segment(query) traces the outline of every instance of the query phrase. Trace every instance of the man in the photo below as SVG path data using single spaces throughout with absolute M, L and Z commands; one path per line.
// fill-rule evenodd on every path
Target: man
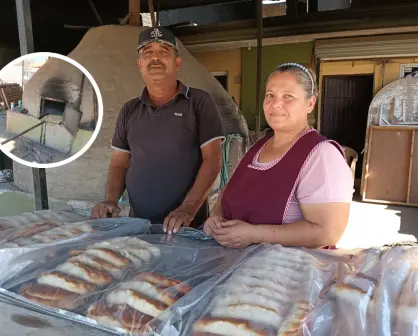
M 146 85 L 141 96 L 126 103 L 119 114 L 112 142 L 113 149 L 104 201 L 95 206 L 92 211 L 92 218 L 118 217 L 120 210 L 118 202 L 126 187 L 129 196 L 131 209 L 130 216 L 148 219 L 153 223 L 163 223 L 165 233 L 176 233 L 181 226 L 198 227 L 203 224 L 209 214 L 206 198 L 221 169 L 222 161 L 222 143 L 224 136 L 221 117 L 211 96 L 207 92 L 187 86 L 177 80 L 177 72 L 181 65 L 176 38 L 166 29 L 160 27 L 145 29 L 140 35 L 139 40 L 137 65 Z

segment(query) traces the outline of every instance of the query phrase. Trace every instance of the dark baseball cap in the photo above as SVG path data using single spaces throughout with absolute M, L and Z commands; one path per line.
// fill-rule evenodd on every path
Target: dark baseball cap
M 139 38 L 138 51 L 145 46 L 150 43 L 154 42 L 163 43 L 168 45 L 175 49 L 175 51 L 178 51 L 178 47 L 176 39 L 174 35 L 168 29 L 161 27 L 151 27 L 153 28 L 148 28 L 141 32 Z

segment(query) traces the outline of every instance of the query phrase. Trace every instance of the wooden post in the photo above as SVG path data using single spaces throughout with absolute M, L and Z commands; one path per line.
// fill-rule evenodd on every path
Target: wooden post
M 262 52 L 263 44 L 262 46 L 263 38 L 263 7 L 262 0 L 256 0 L 257 8 L 257 46 L 256 69 L 256 79 L 257 77 L 256 86 L 256 131 L 257 139 L 260 139 L 261 125 L 262 105 L 261 100 L 262 94 L 261 89 L 262 91 Z
M 128 20 L 129 25 L 140 26 L 141 26 L 141 19 L 140 12 L 141 14 L 140 7 L 140 0 L 129 0 L 129 11 L 132 15 L 129 18 L 129 22 Z
M 150 15 L 152 24 L 153 27 L 157 26 L 156 25 L 156 21 L 154 9 L 153 2 L 153 0 L 148 0 L 149 10 Z
M 371 148 L 373 133 L 373 127 L 368 127 L 369 135 L 368 141 L 366 143 L 366 150 L 364 154 L 365 162 L 363 162 L 363 169 L 365 170 L 363 174 L 363 181 L 362 185 L 364 186 L 362 192 L 362 199 L 364 202 L 367 198 L 367 185 L 369 170 L 369 164 L 371 152 Z
M 408 204 L 411 203 L 410 200 L 411 187 L 413 170 L 413 164 L 414 152 L 415 136 L 416 130 L 413 129 L 412 132 L 412 139 L 410 155 L 409 170 L 408 177 L 407 196 L 407 202 Z

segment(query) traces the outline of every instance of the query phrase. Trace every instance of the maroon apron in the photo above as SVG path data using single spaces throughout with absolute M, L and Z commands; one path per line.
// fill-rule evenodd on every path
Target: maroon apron
M 235 219 L 244 221 L 251 224 L 283 224 L 286 216 L 290 201 L 295 192 L 300 176 L 300 172 L 311 155 L 316 149 L 319 144 L 326 141 L 333 143 L 340 151 L 345 158 L 344 150 L 336 143 L 329 140 L 312 129 L 303 134 L 280 160 L 275 164 L 270 167 L 260 167 L 253 165 L 253 161 L 256 155 L 271 137 L 265 137 L 252 146 L 248 152 L 241 161 L 235 172 L 225 188 L 221 201 L 223 212 L 225 218 L 231 220 Z

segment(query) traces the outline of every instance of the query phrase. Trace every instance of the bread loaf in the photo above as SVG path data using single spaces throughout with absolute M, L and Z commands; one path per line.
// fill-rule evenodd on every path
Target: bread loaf
M 85 254 L 94 256 L 103 259 L 112 264 L 118 267 L 127 267 L 129 264 L 129 260 L 121 255 L 120 253 L 114 251 L 114 250 L 107 248 L 91 248 L 93 249 L 88 249 L 84 252 Z
M 99 243 L 101 247 L 94 245 L 84 250 L 72 251 L 71 256 L 67 261 L 57 266 L 55 270 L 41 274 L 35 282 L 26 285 L 21 289 L 21 294 L 30 300 L 53 307 L 72 310 L 83 304 L 86 296 L 103 289 L 117 279 L 122 277 L 127 267 L 135 263 L 150 261 L 156 255 L 151 252 L 148 243 L 142 244 L 140 239 L 123 237 L 117 239 L 116 244 L 120 248 L 116 250 L 109 247 L 113 245 L 111 240 Z M 124 283 L 116 290 L 110 293 L 107 298 L 109 305 L 93 305 L 89 310 L 91 318 L 97 315 L 101 322 L 133 330 L 138 330 L 142 328 L 143 321 L 147 321 L 158 315 L 168 307 L 177 301 L 180 297 L 176 290 L 169 289 L 161 285 L 139 280 L 134 280 Z M 63 235 L 83 232 L 76 227 L 71 227 L 63 231 Z M 125 250 L 122 246 L 125 241 L 130 242 Z M 88 227 L 80 226 L 84 230 L 88 230 Z M 115 315 L 115 308 L 119 315 Z
M 98 302 L 89 308 L 89 317 L 94 318 L 110 325 L 122 325 L 127 330 L 141 333 L 149 330 L 149 322 L 158 317 L 172 305 L 176 303 L 183 295 L 176 287 L 183 285 L 183 291 L 192 289 L 189 285 L 183 284 L 179 280 L 167 278 L 160 274 L 144 272 L 138 274 L 131 279 L 119 284 L 116 289 L 107 294 L 103 302 Z
M 94 304 L 90 306 L 87 312 L 87 317 L 94 319 L 104 324 L 120 328 L 125 328 L 119 317 L 122 313 L 123 309 L 126 309 L 126 306 L 114 306 L 110 307 L 106 306 L 103 302 L 99 302 Z
M 70 261 L 68 262 L 77 261 L 85 265 L 93 267 L 99 270 L 105 271 L 111 274 L 115 279 L 119 279 L 123 276 L 123 272 L 122 268 L 115 266 L 107 261 L 100 258 L 85 254 L 82 253 L 84 251 L 80 251 L 82 252 L 74 257 L 73 257 L 68 260 Z
M 26 293 L 24 293 L 20 294 L 27 299 L 38 303 L 44 305 L 56 308 L 67 310 L 73 310 L 80 306 L 83 302 L 83 301 L 61 300 L 50 300 L 32 296 Z
M 72 292 L 67 291 L 62 289 L 50 286 L 33 283 L 24 286 L 21 291 L 21 295 L 26 298 L 33 301 L 56 308 L 73 310 L 85 302 L 79 295 Z
M 279 332 L 277 336 L 284 336 L 303 335 L 302 329 L 302 325 L 303 321 L 307 316 L 309 311 L 309 303 L 305 301 L 301 301 L 294 304 L 280 328 Z
M 226 318 L 230 318 L 249 321 L 263 325 L 273 327 L 277 327 L 283 319 L 274 309 L 271 309 L 261 305 L 250 304 L 244 303 L 238 303 L 234 304 L 230 304 L 226 306 L 214 306 L 210 313 L 211 317 Z
M 131 289 L 140 293 L 142 293 L 155 300 L 161 301 L 168 306 L 173 305 L 180 297 L 171 292 L 165 287 L 159 286 L 154 284 L 150 282 L 138 280 L 131 281 L 125 282 L 118 287 L 121 289 Z
M 301 330 L 300 325 L 309 311 L 309 307 L 306 303 L 305 298 L 314 275 L 316 263 L 314 258 L 306 252 L 274 246 L 243 263 L 235 270 L 225 284 L 218 289 L 205 316 L 194 325 L 194 335 L 206 333 L 224 336 L 275 335 L 298 335 Z M 302 300 L 295 305 L 295 300 Z
M 37 297 L 48 300 L 76 300 L 80 297 L 78 294 L 60 288 L 54 287 L 47 285 L 43 285 L 36 283 L 31 283 L 23 286 L 21 292 L 30 296 Z
M 50 272 L 42 274 L 37 280 L 38 284 L 48 285 L 54 287 L 63 289 L 72 292 L 80 294 L 85 294 L 93 292 L 96 288 L 96 285 L 67 274 L 61 272 L 55 271 Z
M 153 318 L 147 315 L 140 313 L 136 311 L 130 307 L 125 305 L 121 305 L 107 306 L 105 303 L 101 302 L 93 305 L 88 309 L 87 316 L 100 322 L 104 324 L 120 328 L 130 332 L 137 332 L 141 333 L 147 331 L 147 326 L 149 322 L 153 321 Z
M 243 320 L 223 318 L 207 318 L 199 321 L 194 324 L 193 335 L 196 335 L 202 333 L 207 333 L 222 336 L 275 336 L 274 330 L 263 330 L 257 329 L 252 326 L 250 322 Z
M 78 278 L 100 286 L 110 284 L 113 280 L 111 275 L 105 271 L 89 266 L 78 261 L 69 261 L 57 267 L 57 271 L 63 272 Z
M 159 315 L 168 308 L 168 305 L 156 300 L 150 298 L 133 290 L 127 289 L 119 289 L 111 292 L 106 298 L 106 302 L 111 305 L 127 305 L 135 309 L 140 312 L 153 317 L 157 317 Z
M 168 278 L 156 273 L 146 272 L 142 272 L 144 273 L 140 273 L 134 278 L 137 280 L 141 280 L 149 282 L 158 285 L 169 288 L 171 287 L 174 288 L 180 293 L 184 295 L 190 292 L 192 288 L 189 284 L 180 281 L 175 279 L 172 279 Z
M 30 237 L 35 235 L 40 232 L 52 229 L 57 227 L 59 226 L 55 223 L 51 222 L 45 222 L 41 223 L 37 223 L 28 225 L 21 229 L 17 232 L 10 236 L 6 239 L 6 242 L 13 242 L 16 240 Z

